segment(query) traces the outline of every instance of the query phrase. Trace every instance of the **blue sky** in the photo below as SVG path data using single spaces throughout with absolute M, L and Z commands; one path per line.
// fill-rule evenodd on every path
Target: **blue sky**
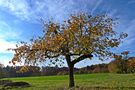
M 122 51 L 127 50 L 131 51 L 131 55 L 134 55 L 135 51 L 135 37 L 134 39 L 135 33 L 135 11 L 134 13 L 135 5 L 135 0 L 0 0 L 0 62 L 6 65 L 7 65 L 10 60 L 11 60 L 13 56 L 13 52 L 9 51 L 7 51 L 7 48 L 14 48 L 16 43 L 20 41 L 27 41 L 32 37 L 36 37 L 37 35 L 41 35 L 42 27 L 41 21 L 40 20 L 41 18 L 47 21 L 48 20 L 52 19 L 57 22 L 61 22 L 65 19 L 71 14 L 73 14 L 79 12 L 85 12 L 93 14 L 107 13 L 110 17 L 117 18 L 121 18 L 118 20 L 119 24 L 115 27 L 115 31 L 120 32 L 125 32 L 129 34 L 128 38 L 126 38 L 123 44 L 121 44 L 119 48 L 115 49 L 118 53 L 121 49 Z M 95 58 L 93 60 L 89 61 L 84 61 L 77 64 L 76 67 L 80 67 L 103 62 L 99 61 Z M 108 61 L 103 61 L 106 62 L 110 62 Z

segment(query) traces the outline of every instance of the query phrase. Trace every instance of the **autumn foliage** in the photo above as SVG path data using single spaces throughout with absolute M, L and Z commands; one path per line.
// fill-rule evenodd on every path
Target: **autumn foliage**
M 108 64 L 108 68 L 109 72 L 114 73 L 135 73 L 135 57 L 129 57 L 129 51 L 124 51 L 126 52 L 123 52 L 119 55 L 114 55 L 114 59 L 115 57 L 114 61 L 113 61 Z
M 19 43 L 15 49 L 11 49 L 16 52 L 15 53 L 13 58 L 11 62 L 14 64 L 24 61 L 25 64 L 29 65 L 33 64 L 35 65 L 41 62 L 48 60 L 54 63 L 66 61 L 69 68 L 69 76 L 70 80 L 69 85 L 71 87 L 75 86 L 74 85 L 73 68 L 75 64 L 85 59 L 90 59 L 94 56 L 98 57 L 99 59 L 103 60 L 107 57 L 112 56 L 113 52 L 109 50 L 114 47 L 118 47 L 120 43 L 121 43 L 123 38 L 127 37 L 127 34 L 123 33 L 119 34 L 117 33 L 113 30 L 113 26 L 116 24 L 114 20 L 106 15 L 98 15 L 94 16 L 86 14 L 82 14 L 72 15 L 71 15 L 69 19 L 63 22 L 62 24 L 51 21 L 47 22 L 43 22 L 43 27 L 44 25 L 43 32 L 43 36 L 39 36 L 39 37 L 35 39 L 31 39 L 31 41 L 29 42 L 23 42 Z

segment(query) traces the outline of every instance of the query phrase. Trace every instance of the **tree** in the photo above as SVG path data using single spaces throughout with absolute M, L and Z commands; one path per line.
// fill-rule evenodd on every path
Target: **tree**
M 18 62 L 22 62 L 22 60 L 24 60 L 26 65 L 27 64 L 32 64 L 36 65 L 40 62 L 45 62 L 43 61 L 49 60 L 53 63 L 59 62 L 63 62 L 63 60 L 66 60 L 69 70 L 69 87 L 73 87 L 75 86 L 74 82 L 73 69 L 75 64 L 85 59 L 90 59 L 94 56 L 95 56 L 102 60 L 106 57 L 110 56 L 113 54 L 110 50 L 111 48 L 116 47 L 122 42 L 120 41 L 128 35 L 124 33 L 119 34 L 114 31 L 113 29 L 113 25 L 116 25 L 115 20 L 114 20 L 106 15 L 96 15 L 94 16 L 83 13 L 75 15 L 71 15 L 69 19 L 65 21 L 62 24 L 56 23 L 52 21 L 47 22 L 43 22 L 43 36 L 41 36 L 35 39 L 31 39 L 30 42 L 22 42 L 19 44 L 15 46 L 18 46 L 14 49 L 15 53 L 14 56 L 11 62 L 14 64 Z
M 128 53 L 129 55 L 129 51 L 125 51 L 123 52 L 119 55 L 114 55 L 115 60 L 109 63 L 108 68 L 110 72 L 115 73 L 127 73 L 127 62 L 129 58 Z
M 135 73 L 135 57 L 130 57 L 127 62 L 127 72 L 130 73 Z

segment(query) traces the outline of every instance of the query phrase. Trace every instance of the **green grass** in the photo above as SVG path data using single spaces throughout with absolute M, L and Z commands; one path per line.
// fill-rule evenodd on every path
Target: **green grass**
M 103 74 L 89 74 L 75 75 L 76 88 L 75 90 L 102 90 L 100 89 L 107 90 L 135 90 L 135 74 L 113 74 L 105 73 Z M 14 88 L 9 90 L 67 90 L 68 84 L 68 76 L 66 75 L 64 76 L 46 76 L 34 77 L 12 78 L 8 78 L 8 80 L 19 81 L 24 81 L 29 83 L 33 86 L 30 87 L 24 88 Z M 76 89 L 78 88 L 80 88 L 81 89 Z

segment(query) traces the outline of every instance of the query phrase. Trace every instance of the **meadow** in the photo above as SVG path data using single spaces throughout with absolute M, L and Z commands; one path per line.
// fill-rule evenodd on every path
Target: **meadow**
M 87 74 L 75 75 L 75 79 L 76 85 L 75 90 L 135 90 L 135 74 L 116 74 L 104 73 L 100 74 L 102 73 L 99 73 L 95 74 Z M 68 75 L 64 75 L 62 76 L 46 76 L 32 77 L 28 77 L 12 78 L 7 78 L 4 80 L 21 81 L 27 82 L 31 84 L 31 87 L 19 88 L 13 88 L 9 90 L 68 90 Z

